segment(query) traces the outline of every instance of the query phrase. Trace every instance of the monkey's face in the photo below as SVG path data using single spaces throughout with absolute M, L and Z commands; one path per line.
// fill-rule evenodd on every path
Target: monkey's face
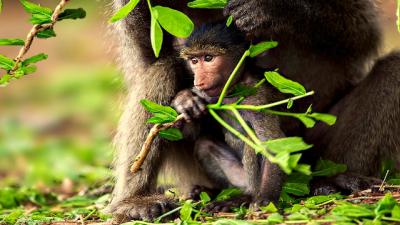
M 225 84 L 234 68 L 236 64 L 232 58 L 225 55 L 220 55 L 202 54 L 188 57 L 188 63 L 190 68 L 194 75 L 194 87 L 211 97 L 219 96 Z

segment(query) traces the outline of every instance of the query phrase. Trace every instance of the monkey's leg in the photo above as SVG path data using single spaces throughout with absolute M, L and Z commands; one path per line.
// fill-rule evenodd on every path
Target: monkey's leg
M 334 177 L 333 182 L 341 188 L 357 191 L 365 187 L 365 180 L 359 176 L 355 179 L 352 179 L 351 173 L 366 176 L 378 176 L 380 163 L 386 158 L 397 159 L 400 153 L 400 80 L 400 52 L 395 52 L 379 60 L 375 65 L 368 77 L 364 80 L 347 96 L 342 100 L 332 109 L 332 113 L 338 116 L 338 121 L 334 126 L 329 128 L 320 124 L 316 130 L 310 132 L 310 136 L 314 139 L 317 147 L 317 151 L 321 151 L 321 157 L 325 159 L 329 159 L 339 163 L 347 164 L 348 168 L 347 178 Z M 318 137 L 317 133 L 324 134 L 322 138 Z
M 244 189 L 246 189 L 248 185 L 245 172 L 239 156 L 234 154 L 234 150 L 230 149 L 226 144 L 212 140 L 211 138 L 203 137 L 196 141 L 195 149 L 195 153 L 202 166 L 206 171 L 212 180 L 219 184 L 221 188 L 232 186 L 238 187 Z
M 226 144 L 215 141 L 210 138 L 202 137 L 196 143 L 195 152 L 198 159 L 208 175 L 217 186 L 221 189 L 234 186 L 244 190 L 248 190 L 248 179 L 246 178 L 246 174 L 239 156 L 235 154 L 233 149 L 229 148 Z M 234 197 L 228 200 L 211 203 L 204 209 L 209 212 L 221 212 L 219 211 L 227 212 L 233 207 L 238 207 L 243 204 L 249 204 L 251 200 L 251 196 L 247 195 L 243 195 L 236 197 Z

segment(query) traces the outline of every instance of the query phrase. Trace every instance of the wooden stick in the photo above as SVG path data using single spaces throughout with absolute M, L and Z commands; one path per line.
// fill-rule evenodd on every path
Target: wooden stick
M 157 136 L 160 131 L 170 128 L 174 126 L 180 121 L 184 118 L 183 115 L 179 115 L 174 122 L 167 123 L 163 124 L 157 124 L 152 127 L 143 145 L 141 150 L 137 156 L 136 157 L 130 169 L 131 173 L 136 173 L 139 171 L 151 149 L 151 146 L 154 140 Z

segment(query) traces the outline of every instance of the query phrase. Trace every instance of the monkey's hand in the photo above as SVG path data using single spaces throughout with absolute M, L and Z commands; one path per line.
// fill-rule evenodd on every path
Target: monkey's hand
M 195 94 L 190 90 L 188 88 L 177 93 L 175 97 L 172 102 L 172 106 L 176 109 L 178 113 L 182 114 L 187 122 L 191 122 L 193 118 L 194 119 L 198 119 L 199 118 L 207 112 L 207 108 L 205 103 L 203 99 Z
M 251 34 L 255 34 L 259 30 L 268 22 L 268 18 L 265 11 L 266 9 L 266 5 L 265 0 L 230 0 L 224 10 L 224 13 L 226 16 L 231 15 L 234 19 L 236 25 L 239 29 L 243 31 Z
M 136 220 L 153 221 L 159 216 L 167 212 L 172 210 L 177 207 L 176 201 L 163 195 L 151 195 L 149 196 L 143 196 L 133 197 L 129 199 L 124 200 L 113 206 L 107 210 L 113 215 L 113 224 L 120 224 L 132 220 Z

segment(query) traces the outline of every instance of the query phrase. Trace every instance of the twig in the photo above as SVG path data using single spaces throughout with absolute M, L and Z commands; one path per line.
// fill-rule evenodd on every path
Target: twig
M 160 131 L 170 128 L 174 126 L 180 121 L 184 118 L 183 115 L 179 115 L 174 122 L 167 123 L 163 124 L 157 124 L 152 127 L 143 145 L 141 150 L 137 156 L 136 157 L 133 164 L 130 169 L 131 172 L 134 173 L 138 172 L 143 164 L 145 160 L 151 149 L 151 146 L 154 140 Z
M 71 0 L 61 0 L 59 4 L 56 7 L 51 17 L 52 22 L 47 24 L 35 25 L 32 27 L 26 38 L 24 46 L 20 49 L 19 53 L 15 59 L 14 58 L 15 63 L 14 67 L 9 71 L 8 70 L 8 74 L 13 75 L 16 70 L 18 69 L 18 65 L 29 50 L 37 34 L 42 31 L 49 29 L 52 29 L 57 21 L 59 16 L 63 10 L 64 6 Z
M 380 192 L 384 191 L 384 187 L 388 176 L 390 171 L 391 170 L 387 170 L 384 178 L 380 187 L 379 186 L 379 191 L 382 191 Z

